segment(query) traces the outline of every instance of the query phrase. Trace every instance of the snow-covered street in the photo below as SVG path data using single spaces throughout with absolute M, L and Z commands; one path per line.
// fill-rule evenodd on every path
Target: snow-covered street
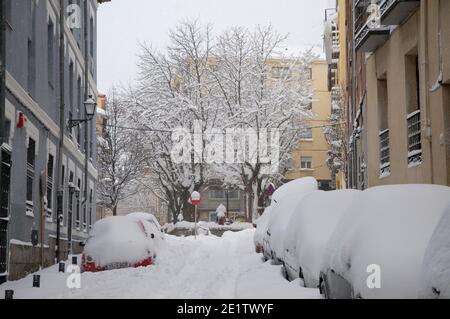
M 8 282 L 0 287 L 0 294 L 4 295 L 5 290 L 14 289 L 14 299 L 27 298 L 138 298 L 191 299 L 199 298 L 230 299 L 257 298 L 268 299 L 291 298 L 321 298 L 317 289 L 302 288 L 299 281 L 287 282 L 282 275 L 282 267 L 273 265 L 269 262 L 264 263 L 259 255 L 254 252 L 253 239 L 254 230 L 246 230 L 238 233 L 226 232 L 223 237 L 208 236 L 190 237 L 183 237 L 166 236 L 164 243 L 155 265 L 145 268 L 132 268 L 108 271 L 97 273 L 81 273 L 81 289 L 67 289 L 66 280 L 70 274 L 57 273 L 57 265 L 39 272 L 41 276 L 41 288 L 32 288 L 32 275 L 15 282 Z

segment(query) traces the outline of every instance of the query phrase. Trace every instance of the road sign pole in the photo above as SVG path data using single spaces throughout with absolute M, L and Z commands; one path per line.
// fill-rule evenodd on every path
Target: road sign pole
M 194 225 L 194 231 L 195 241 L 197 238 L 196 234 L 197 232 L 197 207 L 199 206 L 195 205 L 194 221 L 195 222 Z

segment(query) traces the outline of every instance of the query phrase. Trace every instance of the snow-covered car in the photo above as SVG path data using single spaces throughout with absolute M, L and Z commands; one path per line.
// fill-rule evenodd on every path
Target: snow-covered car
M 263 251 L 263 239 L 264 235 L 267 231 L 268 223 L 270 216 L 272 208 L 271 206 L 270 206 L 265 209 L 263 213 L 254 223 L 254 225 L 256 229 L 254 235 L 254 239 L 255 249 L 256 253 L 262 253 Z
M 419 298 L 428 299 L 450 299 L 450 205 L 446 211 L 434 232 L 426 251 L 423 264 L 419 294 Z
M 295 211 L 295 209 L 302 200 L 305 195 L 318 190 L 318 183 L 316 179 L 312 177 L 307 177 L 305 178 L 297 179 L 283 185 L 273 194 L 271 203 L 272 211 L 270 216 L 266 233 L 264 234 L 263 243 L 263 249 L 264 257 L 268 259 L 273 259 L 275 263 L 281 263 L 282 261 L 284 249 L 284 237 L 292 215 Z
M 157 255 L 159 235 L 160 231 L 153 224 L 143 219 L 125 216 L 116 216 L 100 220 L 94 224 L 92 230 L 84 248 L 82 258 L 82 271 L 95 272 L 113 269 L 133 267 L 140 267 L 152 265 Z
M 433 233 L 445 210 L 450 204 L 450 188 L 446 187 L 430 185 L 394 185 L 371 188 L 362 192 L 355 199 L 336 227 L 327 245 L 323 259 L 320 277 L 320 291 L 328 298 L 334 299 L 351 298 L 378 299 L 418 298 L 420 275 L 426 249 Z
M 128 217 L 141 219 L 146 221 L 154 225 L 158 231 L 159 235 L 161 239 L 164 239 L 164 233 L 160 224 L 157 219 L 154 215 L 150 213 L 140 212 L 136 212 L 125 215 Z
M 354 190 L 338 190 L 329 192 L 319 191 L 313 192 L 305 196 L 301 203 L 297 206 L 289 224 L 285 237 L 283 262 L 288 279 L 293 280 L 299 278 L 303 279 L 306 287 L 317 288 L 319 284 L 320 269 L 324 252 L 329 239 L 339 221 L 354 200 L 361 192 Z

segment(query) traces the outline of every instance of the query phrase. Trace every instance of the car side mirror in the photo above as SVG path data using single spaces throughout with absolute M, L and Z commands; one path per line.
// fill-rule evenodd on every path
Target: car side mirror
M 155 236 L 152 232 L 151 237 L 153 240 L 155 237 Z

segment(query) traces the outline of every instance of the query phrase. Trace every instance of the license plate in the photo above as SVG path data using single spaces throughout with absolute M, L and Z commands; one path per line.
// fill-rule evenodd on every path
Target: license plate
M 115 262 L 117 263 L 112 263 L 106 266 L 106 267 L 108 270 L 115 269 L 127 268 L 130 267 L 128 262 Z

